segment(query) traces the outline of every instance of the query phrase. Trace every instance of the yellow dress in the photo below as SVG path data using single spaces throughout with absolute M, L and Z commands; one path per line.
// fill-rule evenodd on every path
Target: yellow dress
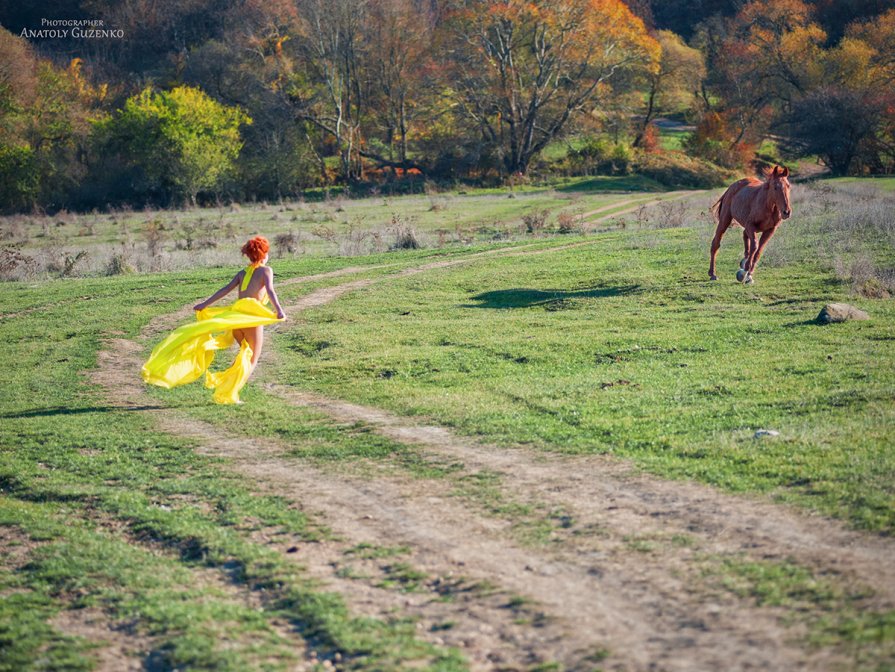
M 177 328 L 154 348 L 147 362 L 143 365 L 141 373 L 144 382 L 166 388 L 170 388 L 195 381 L 205 373 L 205 387 L 215 390 L 213 397 L 215 402 L 224 404 L 239 403 L 239 393 L 251 373 L 251 359 L 253 352 L 245 339 L 232 366 L 219 373 L 208 372 L 217 350 L 230 347 L 234 343 L 233 330 L 266 325 L 282 321 L 260 301 L 254 298 L 241 298 L 228 307 L 208 307 L 196 313 L 197 321 Z M 249 266 L 241 286 L 241 291 L 245 290 L 256 266 Z M 264 303 L 270 302 L 265 292 L 263 296 Z

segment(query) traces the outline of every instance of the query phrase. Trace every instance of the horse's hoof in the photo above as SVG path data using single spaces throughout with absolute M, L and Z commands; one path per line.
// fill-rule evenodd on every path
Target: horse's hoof
M 738 282 L 743 282 L 747 275 L 746 271 L 742 269 L 739 269 L 736 274 L 736 278 Z
M 745 256 L 744 258 L 742 258 L 740 263 L 739 266 L 740 269 L 745 269 L 747 260 Z
M 714 274 L 710 274 L 710 276 L 709 276 L 711 281 L 715 281 L 719 278 L 716 277 L 718 276 Z
M 744 281 L 744 284 L 751 284 L 754 282 L 753 278 L 750 274 L 746 273 Z

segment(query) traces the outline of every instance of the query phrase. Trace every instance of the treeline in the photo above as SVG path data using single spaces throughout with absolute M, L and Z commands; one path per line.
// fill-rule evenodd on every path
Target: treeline
M 770 136 L 786 157 L 817 155 L 835 174 L 892 172 L 895 159 L 895 12 L 882 0 L 856 3 L 794 0 L 630 0 L 501 0 L 61 0 L 49 17 L 41 9 L 0 7 L 0 143 L 0 205 L 5 209 L 104 207 L 113 203 L 158 204 L 220 200 L 275 199 L 318 186 L 390 183 L 396 189 L 418 180 L 500 180 L 549 173 L 644 172 L 668 183 L 695 186 L 718 178 L 721 168 L 742 169 Z M 71 39 L 33 34 L 46 17 L 74 21 L 103 19 L 104 27 L 122 30 L 123 38 Z M 696 125 L 679 152 L 661 152 L 654 119 L 674 114 Z

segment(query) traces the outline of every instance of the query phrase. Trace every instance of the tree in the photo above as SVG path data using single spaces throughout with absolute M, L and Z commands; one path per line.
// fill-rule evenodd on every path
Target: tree
M 650 123 L 660 114 L 688 107 L 698 93 L 706 72 L 702 54 L 696 49 L 687 46 L 679 36 L 669 31 L 661 30 L 656 32 L 656 38 L 661 47 L 661 56 L 658 68 L 648 72 L 646 78 L 647 87 L 646 100 L 646 108 L 639 131 L 633 143 L 635 147 L 640 145 Z
M 81 160 L 90 129 L 89 120 L 93 108 L 105 95 L 105 87 L 93 87 L 81 76 L 81 59 L 73 59 L 68 68 L 58 68 L 49 61 L 37 57 L 24 40 L 0 28 L 0 156 L 0 207 L 19 208 L 38 206 L 60 207 L 68 203 L 79 185 L 84 171 Z
M 854 164 L 862 158 L 875 161 L 877 133 L 881 128 L 886 118 L 885 109 L 894 102 L 878 95 L 856 91 L 838 86 L 827 86 L 816 89 L 797 101 L 793 107 L 789 120 L 788 148 L 792 155 L 817 154 L 835 175 L 846 175 L 854 169 Z
M 424 99 L 432 95 L 431 87 L 433 82 L 426 77 L 431 61 L 427 51 L 433 37 L 433 26 L 429 16 L 414 5 L 413 0 L 371 0 L 369 7 L 369 19 L 364 31 L 365 50 L 369 61 L 366 80 L 371 111 L 384 129 L 383 141 L 389 152 L 388 158 L 377 156 L 368 149 L 361 153 L 382 163 L 397 163 L 406 168 L 408 160 L 408 137 L 415 118 L 424 106 Z M 393 153 L 397 144 L 397 158 Z
M 198 193 L 216 188 L 232 169 L 242 146 L 239 126 L 251 123 L 251 119 L 238 108 L 221 105 L 197 88 L 183 86 L 156 93 L 148 88 L 127 100 L 123 109 L 108 119 L 98 123 L 98 130 L 109 148 L 116 150 L 126 167 L 134 173 L 140 191 L 164 197 L 180 196 L 195 205 Z
M 827 35 L 813 20 L 811 7 L 802 0 L 751 0 L 722 28 L 727 33 L 719 43 L 704 29 L 698 41 L 710 48 L 709 70 L 712 74 L 708 83 L 721 101 L 717 107 L 710 105 L 708 95 L 704 99 L 709 108 L 705 112 L 720 115 L 731 134 L 726 140 L 731 150 L 741 143 L 757 144 L 768 130 L 776 112 L 786 112 L 793 102 L 823 79 L 823 46 Z
M 532 159 L 563 130 L 573 115 L 583 111 L 625 71 L 655 67 L 659 58 L 659 46 L 647 33 L 643 23 L 620 0 L 538 0 L 531 2 L 520 0 L 471 0 L 451 13 L 449 26 L 455 37 L 451 56 L 452 78 L 455 83 L 460 112 L 498 152 L 507 172 L 525 174 Z
M 362 138 L 361 120 L 366 110 L 365 90 L 362 86 L 362 26 L 367 17 L 367 0 L 303 0 L 299 5 L 299 39 L 294 42 L 299 68 L 287 60 L 283 60 L 285 84 L 282 89 L 293 108 L 298 119 L 312 124 L 333 142 L 339 158 L 342 177 L 348 181 L 360 176 L 362 169 L 360 154 Z

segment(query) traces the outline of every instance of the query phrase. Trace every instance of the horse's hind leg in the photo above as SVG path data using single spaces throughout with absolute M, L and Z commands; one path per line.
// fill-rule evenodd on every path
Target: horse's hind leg
M 716 256 L 723 237 L 732 222 L 732 217 L 725 203 L 722 202 L 719 214 L 719 220 L 714 237 L 711 244 L 710 255 L 710 259 L 709 276 L 711 280 L 718 280 L 715 271 Z

